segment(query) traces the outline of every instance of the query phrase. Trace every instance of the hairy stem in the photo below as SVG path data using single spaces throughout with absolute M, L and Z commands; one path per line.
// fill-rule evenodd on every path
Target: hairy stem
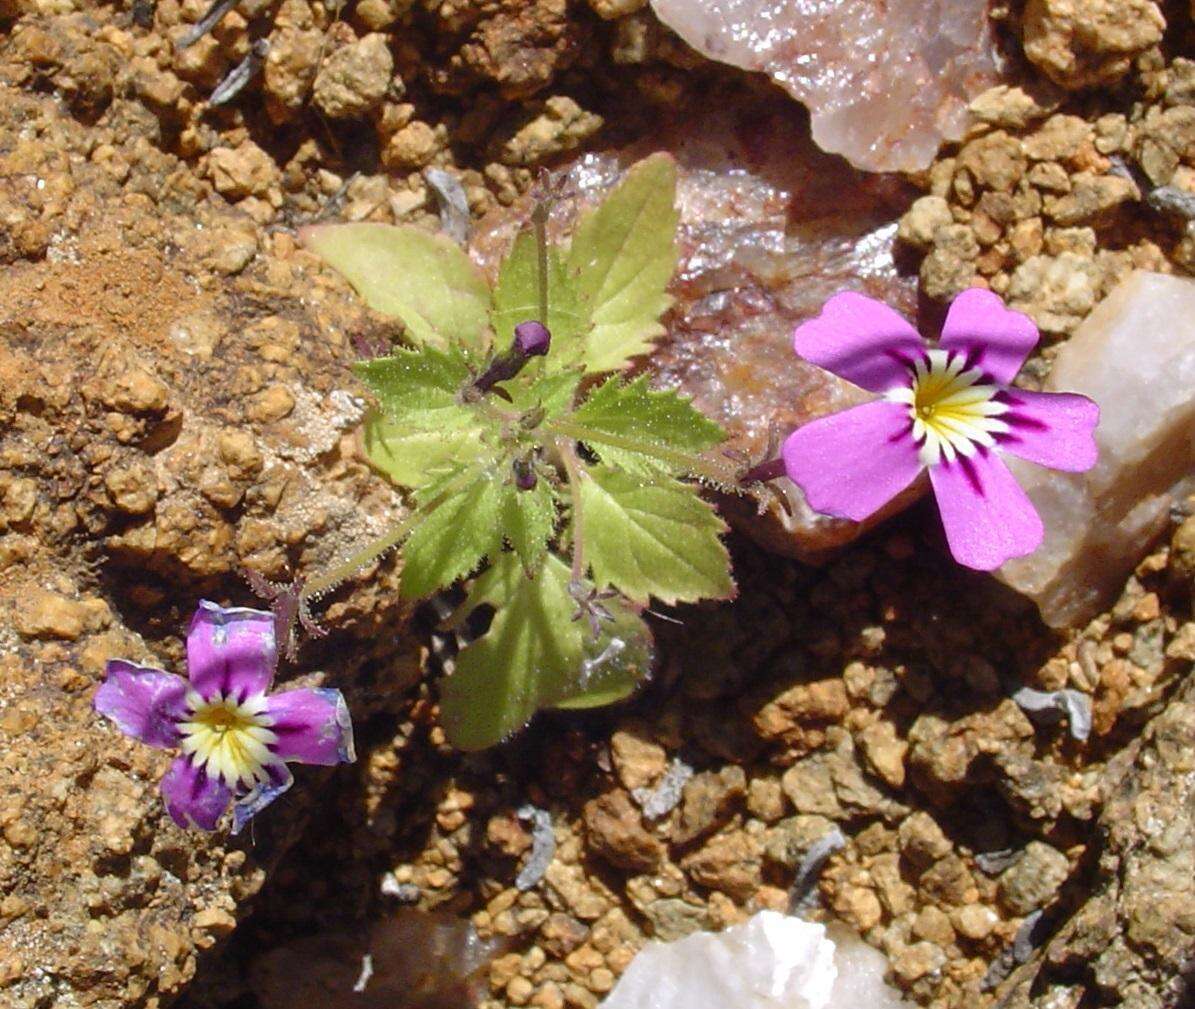
M 451 481 L 432 499 L 424 505 L 413 509 L 396 525 L 380 537 L 367 543 L 341 562 L 315 577 L 305 581 L 300 596 L 300 600 L 315 600 L 335 587 L 358 571 L 401 544 L 416 524 L 424 519 L 447 498 L 451 496 L 468 484 L 476 475 L 473 471 L 467 470 Z
M 305 600 L 317 599 L 359 570 L 400 544 L 406 537 L 422 514 L 413 510 L 401 521 L 382 536 L 366 544 L 341 562 L 317 576 L 305 582 L 300 597 Z
M 490 419 L 504 425 L 516 425 L 521 422 L 523 415 L 517 411 L 504 409 L 486 398 L 471 398 L 466 402 Z
M 740 485 L 745 486 L 757 483 L 770 481 L 786 475 L 786 468 L 783 458 L 777 457 L 763 462 L 753 467 L 741 476 Z
M 546 231 L 549 208 L 545 199 L 536 204 L 531 216 L 535 231 L 537 252 L 539 321 L 544 325 L 548 325 L 548 243 Z
M 730 460 L 715 455 L 701 456 L 689 454 L 652 441 L 592 429 L 569 418 L 560 418 L 549 422 L 544 426 L 552 433 L 596 446 L 605 445 L 644 455 L 657 460 L 689 476 L 710 481 L 725 490 L 737 490 L 740 476 L 740 467 Z

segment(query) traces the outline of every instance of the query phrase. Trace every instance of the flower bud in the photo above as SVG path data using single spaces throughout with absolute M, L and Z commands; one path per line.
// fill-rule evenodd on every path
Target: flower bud
M 542 356 L 548 353 L 550 346 L 550 333 L 546 326 L 539 321 L 531 320 L 516 325 L 514 329 L 514 346 L 523 356 Z
M 497 383 L 506 381 L 516 376 L 532 357 L 547 355 L 550 344 L 550 331 L 539 321 L 530 320 L 516 325 L 512 342 L 509 349 L 495 357 L 488 368 L 473 384 L 474 388 L 484 393 L 490 391 Z
M 515 459 L 513 466 L 515 487 L 521 491 L 531 491 L 537 486 L 537 475 L 529 459 Z

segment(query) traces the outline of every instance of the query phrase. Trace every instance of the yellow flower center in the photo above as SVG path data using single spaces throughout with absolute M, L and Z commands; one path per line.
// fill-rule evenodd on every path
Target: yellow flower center
M 269 728 L 273 721 L 266 712 L 267 700 L 264 694 L 249 697 L 243 702 L 217 694 L 206 700 L 193 691 L 188 694 L 187 702 L 191 712 L 190 718 L 178 725 L 182 738 L 180 749 L 211 776 L 221 779 L 228 788 L 251 788 L 256 783 L 265 783 L 270 779 L 265 767 L 276 760 L 268 747 L 277 741 L 277 735 Z
M 978 369 L 964 369 L 964 359 L 936 348 L 927 352 L 927 359 L 916 361 L 910 373 L 911 385 L 888 391 L 885 398 L 908 406 L 914 440 L 918 444 L 921 461 L 927 466 L 974 455 L 978 446 L 991 447 L 995 444 L 994 435 L 1009 431 L 1007 423 L 998 418 L 1010 408 L 995 399 L 1001 386 L 980 382 L 984 374 Z

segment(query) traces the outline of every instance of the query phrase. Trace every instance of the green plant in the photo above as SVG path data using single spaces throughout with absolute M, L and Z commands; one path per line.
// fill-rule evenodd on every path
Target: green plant
M 385 551 L 402 545 L 402 595 L 425 597 L 480 571 L 452 622 L 460 623 L 481 606 L 495 611 L 487 632 L 462 650 L 442 692 L 442 719 L 452 743 L 467 749 L 489 746 L 521 727 L 542 706 L 585 708 L 625 698 L 651 669 L 654 641 L 642 614 L 652 598 L 668 604 L 734 595 L 722 520 L 698 492 L 695 480 L 733 487 L 742 473 L 717 449 L 725 434 L 677 392 L 652 390 L 645 378 L 617 375 L 664 333 L 659 318 L 671 302 L 665 288 L 676 266 L 675 164 L 658 154 L 635 165 L 602 203 L 581 216 L 568 246 L 551 245 L 546 236 L 547 205 L 539 204 L 502 263 L 493 290 L 465 253 L 447 239 L 418 229 L 367 223 L 311 227 L 302 232 L 305 244 L 346 277 L 369 306 L 402 322 L 408 344 L 357 368 L 378 402 L 364 424 L 364 444 L 372 464 L 409 493 L 409 516 L 389 533 L 302 587 L 297 609 Z

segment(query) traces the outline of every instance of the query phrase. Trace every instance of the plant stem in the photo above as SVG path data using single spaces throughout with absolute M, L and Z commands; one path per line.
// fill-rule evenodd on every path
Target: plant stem
M 568 418 L 559 418 L 548 422 L 545 426 L 551 433 L 595 445 L 605 445 L 648 456 L 675 468 L 687 475 L 712 482 L 727 490 L 737 489 L 741 473 L 739 467 L 732 462 L 715 456 L 698 456 L 676 450 L 655 442 L 593 429 Z
M 522 418 L 522 414 L 512 410 L 507 410 L 497 405 L 487 398 L 469 399 L 469 405 L 475 407 L 481 412 L 487 415 L 490 419 L 502 424 L 518 424 Z
M 581 470 L 574 442 L 567 438 L 556 438 L 555 444 L 562 461 L 567 476 L 571 503 L 572 555 L 571 581 L 578 584 L 582 582 L 584 575 L 584 546 L 581 525 Z
M 786 470 L 783 458 L 777 458 L 767 460 L 753 467 L 740 477 L 740 484 L 746 486 L 756 483 L 770 481 L 786 475 Z
M 474 479 L 477 475 L 471 470 L 466 470 L 444 487 L 438 495 L 424 505 L 413 509 L 396 525 L 380 537 L 366 544 L 344 560 L 318 576 L 304 582 L 300 596 L 300 600 L 315 600 L 367 565 L 397 546 L 405 539 L 415 524 L 425 518 L 447 498 L 454 494 Z
M 362 547 L 342 562 L 321 574 L 305 582 L 299 598 L 307 600 L 316 599 L 362 568 L 402 542 L 410 531 L 416 520 L 422 517 L 418 511 L 412 511 L 386 534 Z
M 543 325 L 548 326 L 548 245 L 546 227 L 549 211 L 547 200 L 539 200 L 532 213 L 531 218 L 535 231 L 537 251 L 539 320 Z

